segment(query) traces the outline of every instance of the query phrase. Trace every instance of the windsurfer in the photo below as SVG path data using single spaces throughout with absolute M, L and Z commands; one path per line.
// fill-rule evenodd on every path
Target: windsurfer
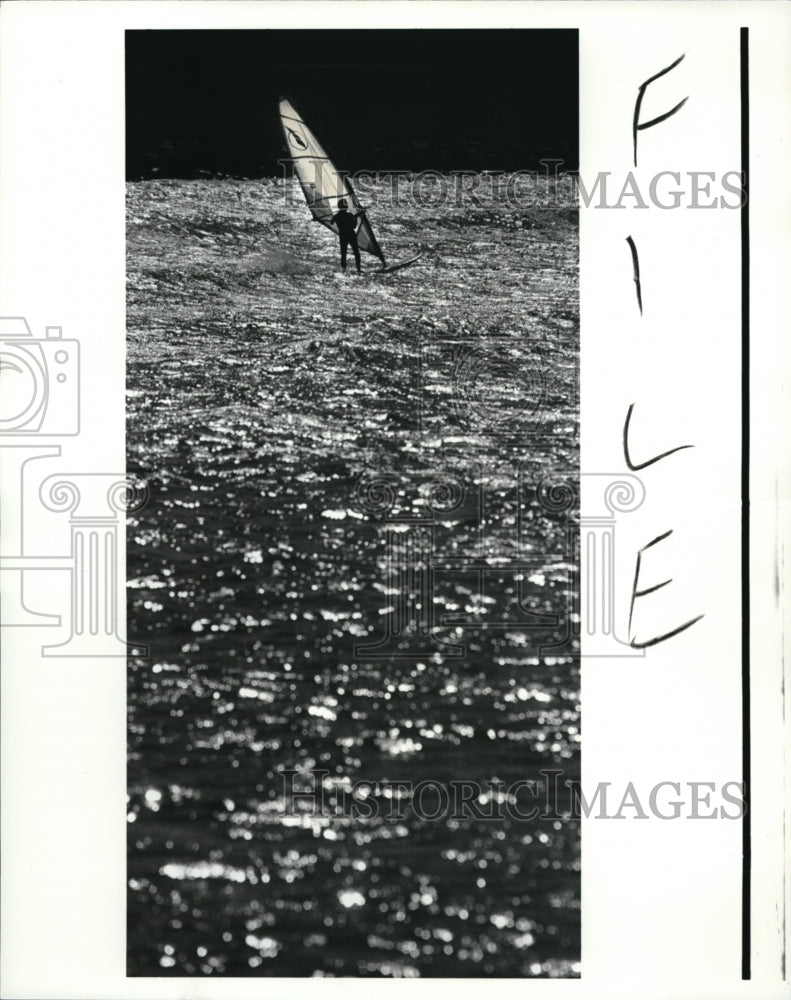
M 361 272 L 360 254 L 357 237 L 358 227 L 362 220 L 363 214 L 362 209 L 358 215 L 351 214 L 348 210 L 348 203 L 346 199 L 339 199 L 338 204 L 339 211 L 332 217 L 332 222 L 336 225 L 340 241 L 341 269 L 346 271 L 347 251 L 350 246 L 355 260 L 357 273 Z

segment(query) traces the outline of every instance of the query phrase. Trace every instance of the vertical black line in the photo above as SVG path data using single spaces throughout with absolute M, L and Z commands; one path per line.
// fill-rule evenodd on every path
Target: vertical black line
M 742 663 L 742 779 L 744 783 L 744 815 L 742 821 L 743 854 L 742 877 L 742 980 L 751 979 L 751 820 L 750 797 L 751 761 L 750 718 L 750 524 L 750 257 L 749 222 L 749 28 L 741 27 L 740 34 L 741 166 L 743 182 L 743 194 L 741 210 L 741 351 L 742 368 L 741 383 L 742 407 L 741 478 Z

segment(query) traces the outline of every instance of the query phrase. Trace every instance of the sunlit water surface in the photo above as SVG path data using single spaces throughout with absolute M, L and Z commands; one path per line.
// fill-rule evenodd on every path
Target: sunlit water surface
M 337 804 L 353 782 L 537 779 L 543 767 L 579 776 L 579 684 L 573 644 L 564 643 L 576 583 L 567 525 L 575 510 L 535 501 L 538 482 L 577 483 L 578 238 L 576 208 L 510 206 L 500 198 L 459 206 L 390 205 L 384 188 L 371 212 L 384 249 L 399 258 L 426 249 L 419 264 L 387 277 L 340 275 L 334 241 L 278 181 L 146 181 L 128 185 L 128 469 L 148 484 L 150 499 L 128 526 L 129 634 L 150 652 L 129 662 L 129 973 L 133 975 L 573 976 L 579 973 L 579 829 L 570 821 L 458 818 L 420 819 L 409 806 L 357 818 Z M 431 612 L 436 639 L 407 631 L 388 641 L 379 656 L 355 654 L 356 644 L 378 642 L 426 568 L 425 556 L 408 555 L 416 523 L 430 526 L 436 570 L 428 593 L 411 599 L 418 618 Z M 281 770 L 325 771 L 325 811 L 287 803 Z M 448 656 L 451 642 L 465 646 L 463 657 Z

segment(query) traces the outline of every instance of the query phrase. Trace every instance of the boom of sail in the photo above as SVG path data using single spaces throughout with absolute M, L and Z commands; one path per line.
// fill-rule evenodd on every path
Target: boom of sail
M 286 142 L 295 171 L 313 218 L 338 235 L 338 230 L 332 219 L 338 211 L 338 200 L 347 199 L 350 211 L 355 214 L 361 212 L 361 206 L 348 179 L 339 173 L 314 135 L 288 100 L 281 99 L 279 106 L 280 116 Z M 359 249 L 376 257 L 385 265 L 385 259 L 367 218 L 363 215 L 357 234 Z

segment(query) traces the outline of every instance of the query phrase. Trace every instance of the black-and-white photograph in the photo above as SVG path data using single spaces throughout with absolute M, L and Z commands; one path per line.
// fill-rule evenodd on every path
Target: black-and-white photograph
M 2 762 L 1 997 L 149 1000 L 289 998 L 294 994 L 469 993 L 491 978 L 504 999 L 526 992 L 547 998 L 781 999 L 788 996 L 788 546 L 791 350 L 782 324 L 790 309 L 788 6 L 767 1 L 709 3 L 375 0 L 139 0 L 0 3 L 0 758 Z
M 576 519 L 578 472 L 578 216 L 571 174 L 578 166 L 577 32 L 570 30 L 130 31 L 126 37 L 127 288 L 127 473 L 145 482 L 149 501 L 130 518 L 127 542 L 128 636 L 147 651 L 129 664 L 128 857 L 128 975 L 136 976 L 574 977 L 580 972 L 580 841 L 572 794 L 580 764 Z

